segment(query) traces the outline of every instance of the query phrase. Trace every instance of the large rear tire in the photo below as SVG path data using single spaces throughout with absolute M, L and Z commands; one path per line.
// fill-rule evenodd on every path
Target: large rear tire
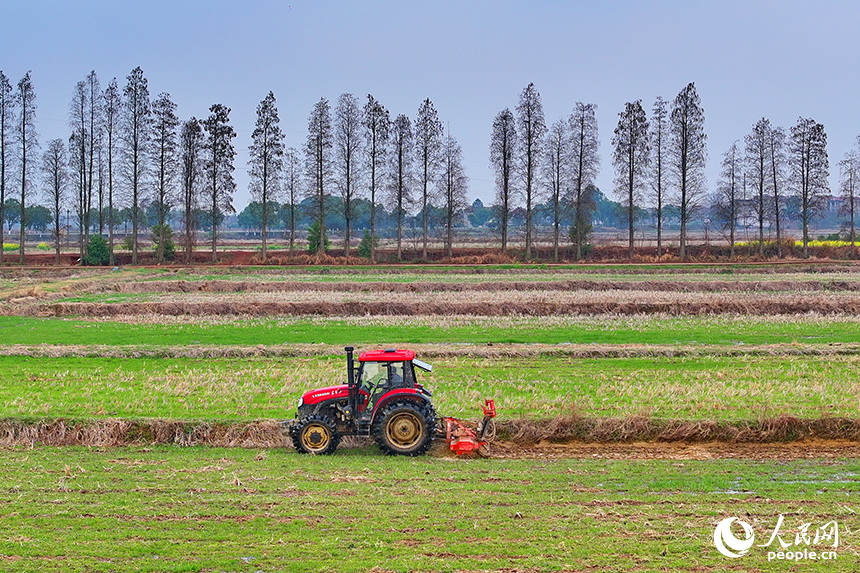
M 341 439 L 341 435 L 337 432 L 335 423 L 326 415 L 317 413 L 306 416 L 293 426 L 290 433 L 293 444 L 298 453 L 306 453 L 318 455 L 328 455 L 335 451 Z
M 416 456 L 425 454 L 430 448 L 436 431 L 436 417 L 435 412 L 431 405 L 423 405 L 409 401 L 397 401 L 385 407 L 373 425 L 372 431 L 375 441 L 382 451 L 389 455 L 397 455 Z

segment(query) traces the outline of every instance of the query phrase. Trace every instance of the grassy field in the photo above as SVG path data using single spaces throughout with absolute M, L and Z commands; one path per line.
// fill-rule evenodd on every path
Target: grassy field
M 860 417 L 860 318 L 839 306 L 857 298 L 860 269 L 851 264 L 659 265 L 344 268 L 0 270 L 0 422 L 147 420 L 234 423 L 292 418 L 301 392 L 345 379 L 343 348 L 413 347 L 435 367 L 424 379 L 441 414 L 475 418 L 483 397 L 495 397 L 501 421 L 525 420 L 540 428 L 561 416 L 738 423 L 789 416 L 810 420 Z M 455 460 L 437 453 L 420 459 L 385 458 L 373 447 L 342 448 L 332 457 L 302 457 L 289 448 L 256 449 L 136 445 L 116 448 L 52 447 L 0 449 L 0 571 L 503 571 L 507 573 L 568 570 L 633 571 L 854 571 L 860 555 L 860 466 L 854 445 L 832 446 L 833 456 L 803 459 L 803 445 L 787 459 L 750 456 L 727 460 L 706 443 L 698 444 L 695 459 L 663 452 L 654 459 L 565 454 L 564 447 L 509 450 L 488 459 Z M 743 296 L 762 305 L 763 312 L 674 316 L 664 313 L 536 316 L 438 313 L 415 316 L 251 316 L 214 312 L 200 316 L 133 313 L 107 317 L 46 317 L 52 304 L 91 304 L 110 308 L 168 300 L 173 304 L 261 304 L 271 300 L 399 300 L 417 303 L 474 300 L 477 307 L 589 297 L 595 301 L 740 300 L 725 281 L 747 284 Z M 714 526 L 725 517 L 738 516 L 754 526 L 757 544 L 764 544 L 782 513 L 784 541 L 793 542 L 805 523 L 814 529 L 835 520 L 841 533 L 835 561 L 771 562 L 763 546 L 737 561 L 719 555 L 713 544 Z M 600 283 L 586 292 L 555 292 L 550 282 L 579 280 Z M 827 300 L 830 311 L 785 311 L 796 301 Z M 383 284 L 436 284 L 420 292 L 378 292 Z M 265 293 L 264 283 L 307 283 Z M 505 288 L 514 282 L 541 284 L 537 289 Z
M 448 344 L 587 344 L 730 345 L 812 343 L 821 344 L 860 342 L 860 318 L 853 316 L 826 317 L 822 316 L 760 317 L 736 316 L 694 317 L 639 316 L 625 317 L 455 317 L 353 317 L 339 318 L 305 317 L 253 318 L 128 317 L 110 320 L 94 320 L 0 316 L 0 339 L 5 344 L 48 345 L 86 344 L 116 346 L 175 346 L 203 345 L 236 346 L 334 343 L 361 345 Z
M 433 360 L 434 372 L 421 378 L 432 391 L 439 413 L 475 418 L 484 397 L 495 397 L 501 419 L 548 418 L 574 413 L 591 417 L 621 417 L 633 415 L 676 419 L 749 420 L 786 415 L 814 418 L 821 416 L 860 417 L 860 356 L 647 357 L 591 359 L 546 356 L 515 358 L 440 357 Z M 69 417 L 79 419 L 95 417 L 153 418 L 228 421 L 292 418 L 300 394 L 309 389 L 344 382 L 345 376 L 344 357 L 140 358 L 66 357 L 52 358 L 0 356 L 0 416 L 31 418 Z
M 0 452 L 0 570 L 21 572 L 146 571 L 557 571 L 561 570 L 642 571 L 780 570 L 853 571 L 860 556 L 856 537 L 860 464 L 855 460 L 768 462 L 741 460 L 680 461 L 661 460 L 549 459 L 470 460 L 381 458 L 374 450 L 345 450 L 331 457 L 310 458 L 287 451 L 195 448 L 113 449 L 41 448 Z M 809 561 L 800 565 L 767 562 L 767 548 L 757 548 L 736 562 L 717 554 L 712 541 L 715 524 L 727 516 L 740 516 L 756 529 L 757 543 L 765 544 L 780 514 L 786 515 L 781 537 L 791 543 L 803 522 L 812 524 L 810 531 L 836 519 L 841 529 L 835 561 Z M 826 550 L 830 545 L 821 543 L 810 549 Z

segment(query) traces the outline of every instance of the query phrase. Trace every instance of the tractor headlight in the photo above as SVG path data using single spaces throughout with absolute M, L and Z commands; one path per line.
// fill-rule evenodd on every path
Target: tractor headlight
M 303 397 L 300 397 L 298 403 L 298 408 L 301 408 L 303 405 Z

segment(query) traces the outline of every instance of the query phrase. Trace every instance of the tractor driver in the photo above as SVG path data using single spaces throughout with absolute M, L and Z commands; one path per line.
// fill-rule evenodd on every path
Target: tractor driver
M 403 383 L 403 363 L 389 363 L 365 362 L 362 374 L 362 379 L 360 385 L 360 390 L 368 394 L 366 409 L 371 411 L 375 402 L 387 389 L 402 387 Z

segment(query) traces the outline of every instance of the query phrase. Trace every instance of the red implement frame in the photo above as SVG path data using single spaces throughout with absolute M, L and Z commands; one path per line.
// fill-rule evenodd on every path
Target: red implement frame
M 489 423 L 496 415 L 495 407 L 493 399 L 486 399 L 483 408 L 484 419 L 477 430 L 473 429 L 457 419 L 449 417 L 445 417 L 446 425 L 446 436 L 450 449 L 458 455 L 469 454 L 477 451 L 487 443 L 484 439 Z

